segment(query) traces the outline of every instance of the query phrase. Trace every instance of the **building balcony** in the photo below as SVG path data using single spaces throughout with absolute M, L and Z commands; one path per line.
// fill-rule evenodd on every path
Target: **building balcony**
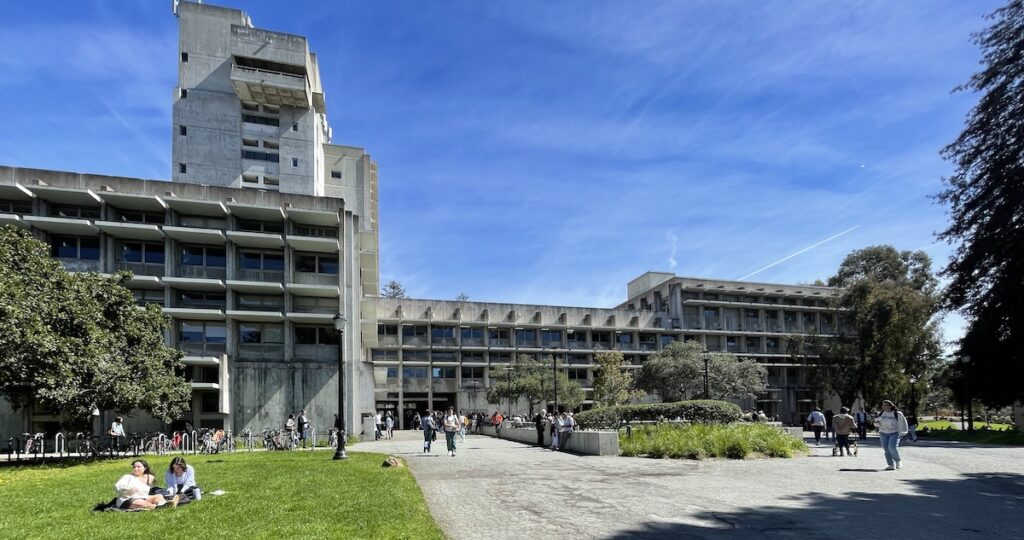
M 227 238 L 237 245 L 245 247 L 271 249 L 281 249 L 284 245 L 284 235 L 255 232 L 235 231 L 228 231 L 226 234 Z
M 432 339 L 431 344 L 434 346 L 448 347 L 452 347 L 456 346 L 456 339 L 453 337 L 436 337 Z
M 216 391 L 220 389 L 219 383 L 211 382 L 201 382 L 191 381 L 190 384 L 193 391 Z
M 494 338 L 489 339 L 489 346 L 494 347 L 511 347 L 511 341 L 508 339 Z
M 174 288 L 206 292 L 211 292 L 224 291 L 227 287 L 222 279 L 209 279 L 186 277 L 162 277 L 163 284 Z
M 113 237 L 124 239 L 150 241 L 162 241 L 164 236 L 159 227 L 153 224 L 128 223 L 105 221 L 96 221 L 94 226 Z
M 242 343 L 238 343 L 238 361 L 271 362 L 284 362 L 284 346 L 279 344 Z
M 182 341 L 177 344 L 176 348 L 186 353 L 186 357 L 218 357 L 226 352 L 226 344 L 221 342 L 202 342 Z
M 224 233 L 218 229 L 211 229 L 192 227 L 168 226 L 164 226 L 163 231 L 167 236 L 179 241 L 188 243 L 211 244 L 224 244 L 226 240 Z
M 311 312 L 298 311 L 294 312 L 288 312 L 284 317 L 289 321 L 296 323 L 310 324 L 333 325 L 334 319 L 336 315 L 336 311 L 328 312 Z
M 102 269 L 101 261 L 97 260 L 70 258 L 58 258 L 58 260 L 64 268 L 66 270 L 70 272 L 100 272 Z
M 172 307 L 162 309 L 164 314 L 178 319 L 199 320 L 224 320 L 225 316 L 225 312 L 220 309 L 212 309 L 208 307 Z
M 428 339 L 424 336 L 405 336 L 403 339 L 403 346 L 424 346 L 428 345 Z
M 295 284 L 309 285 L 332 286 L 336 288 L 339 282 L 339 278 L 338 274 L 327 274 L 304 272 L 293 272 L 292 279 Z
M 296 344 L 294 347 L 294 361 L 325 363 L 337 363 L 338 359 L 338 347 L 335 345 L 322 345 Z
M 288 245 L 294 249 L 301 251 L 310 252 L 329 253 L 334 254 L 340 252 L 340 244 L 336 238 L 328 238 L 288 235 L 286 238 Z
M 306 76 L 232 64 L 230 78 L 235 92 L 241 100 L 256 103 L 278 106 L 287 106 L 305 109 L 312 108 L 312 92 Z
M 461 382 L 460 388 L 463 390 L 478 391 L 484 390 L 486 387 L 484 379 L 472 379 L 464 378 Z
M 148 263 L 134 262 L 118 261 L 114 263 L 114 269 L 118 271 L 129 271 L 136 275 L 163 277 L 165 270 L 165 265 L 161 263 Z
M 234 280 L 245 281 L 254 281 L 281 282 L 284 277 L 284 272 L 280 270 L 245 269 L 236 269 L 234 273 Z
M 23 222 L 37 229 L 53 234 L 85 236 L 90 236 L 98 234 L 99 230 L 91 221 L 87 219 L 34 216 L 27 215 L 22 217 Z
M 284 286 L 278 281 L 261 281 L 239 280 L 228 280 L 226 283 L 227 287 L 236 292 L 259 294 L 281 294 L 284 290 Z
M 484 347 L 484 342 L 482 338 L 462 338 L 461 341 L 461 346 L 468 347 Z
M 239 321 L 256 322 L 282 322 L 284 319 L 284 314 L 280 311 L 236 310 L 226 310 L 226 316 Z
M 212 367 L 216 367 L 220 365 L 220 358 L 217 356 L 186 356 L 182 359 L 184 364 L 189 366 Z
M 226 278 L 226 267 L 195 266 L 191 265 L 178 265 L 176 271 L 176 277 L 198 279 L 205 279 L 222 280 Z

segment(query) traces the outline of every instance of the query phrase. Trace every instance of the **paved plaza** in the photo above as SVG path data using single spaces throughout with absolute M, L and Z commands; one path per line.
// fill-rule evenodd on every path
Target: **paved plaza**
M 421 454 L 421 432 L 396 432 L 395 439 L 355 444 L 351 450 L 387 453 L 406 460 L 422 488 L 433 516 L 451 539 L 614 538 L 929 538 L 1024 539 L 1024 451 L 1019 447 L 984 446 L 950 442 L 922 442 L 903 447 L 905 469 L 884 472 L 885 462 L 876 438 L 861 447 L 860 457 L 831 457 L 831 447 L 813 447 L 810 457 L 796 459 L 695 461 L 583 456 L 563 454 L 484 436 L 469 436 L 454 459 L 446 455 L 443 436 L 435 443 L 433 455 Z

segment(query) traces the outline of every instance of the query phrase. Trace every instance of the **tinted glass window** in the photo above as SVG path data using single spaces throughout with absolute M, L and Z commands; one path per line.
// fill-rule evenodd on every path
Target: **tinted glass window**
M 125 242 L 123 246 L 122 257 L 123 261 L 128 262 L 142 262 L 143 258 L 142 244 L 134 242 Z
M 303 272 L 316 272 L 317 266 L 317 261 L 315 256 L 309 255 L 299 255 L 296 260 L 296 271 Z
M 325 274 L 338 275 L 338 258 L 320 257 L 319 260 L 319 266 L 318 270 L 320 274 Z
M 99 238 L 80 238 L 80 248 L 79 259 L 97 260 L 100 258 L 99 245 Z
M 295 327 L 295 334 L 296 344 L 316 344 L 317 333 L 316 328 L 310 327 Z

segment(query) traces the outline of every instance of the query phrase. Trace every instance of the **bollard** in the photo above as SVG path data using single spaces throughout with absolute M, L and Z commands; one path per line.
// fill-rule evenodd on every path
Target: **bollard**
M 311 451 L 315 451 L 316 445 L 316 432 L 315 428 L 310 428 L 310 433 L 312 437 L 312 440 Z
M 191 436 L 192 452 L 194 456 L 197 452 L 197 438 L 198 434 L 196 430 L 191 431 Z

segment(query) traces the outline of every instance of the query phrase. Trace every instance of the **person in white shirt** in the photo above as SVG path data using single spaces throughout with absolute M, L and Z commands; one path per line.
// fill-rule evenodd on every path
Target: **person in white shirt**
M 888 465 L 885 470 L 902 469 L 901 457 L 898 446 L 901 437 L 906 435 L 909 431 L 907 421 L 903 413 L 897 410 L 893 402 L 889 400 L 883 400 L 881 415 L 875 418 L 875 423 L 878 428 L 880 441 L 885 453 L 885 458 Z
M 573 430 L 576 424 L 574 418 L 567 412 L 563 412 L 560 419 L 559 436 L 559 450 L 564 451 L 571 438 Z
M 120 447 L 121 441 L 125 436 L 123 424 L 123 417 L 118 416 L 114 419 L 108 432 L 112 439 L 112 445 L 116 451 L 120 451 Z
M 821 433 L 826 424 L 826 420 L 819 407 L 815 407 L 813 411 L 807 416 L 807 421 L 814 433 L 816 446 L 820 446 Z
M 186 463 L 185 459 L 181 457 L 176 457 L 172 459 L 165 475 L 166 490 L 169 495 L 184 494 L 198 501 L 201 497 L 201 491 L 196 484 L 194 468 Z
M 443 419 L 443 427 L 446 439 L 448 454 L 453 457 L 455 457 L 456 449 L 455 437 L 462 425 L 460 416 L 455 413 L 453 407 L 449 407 L 447 413 Z
M 169 502 L 160 494 L 150 495 L 150 491 L 153 486 L 155 479 L 146 460 L 134 460 L 132 464 L 132 472 L 120 478 L 114 487 L 117 494 L 116 503 L 120 509 L 143 509 L 150 510 L 164 505 Z M 171 502 L 173 506 L 177 506 L 179 497 L 175 496 Z

